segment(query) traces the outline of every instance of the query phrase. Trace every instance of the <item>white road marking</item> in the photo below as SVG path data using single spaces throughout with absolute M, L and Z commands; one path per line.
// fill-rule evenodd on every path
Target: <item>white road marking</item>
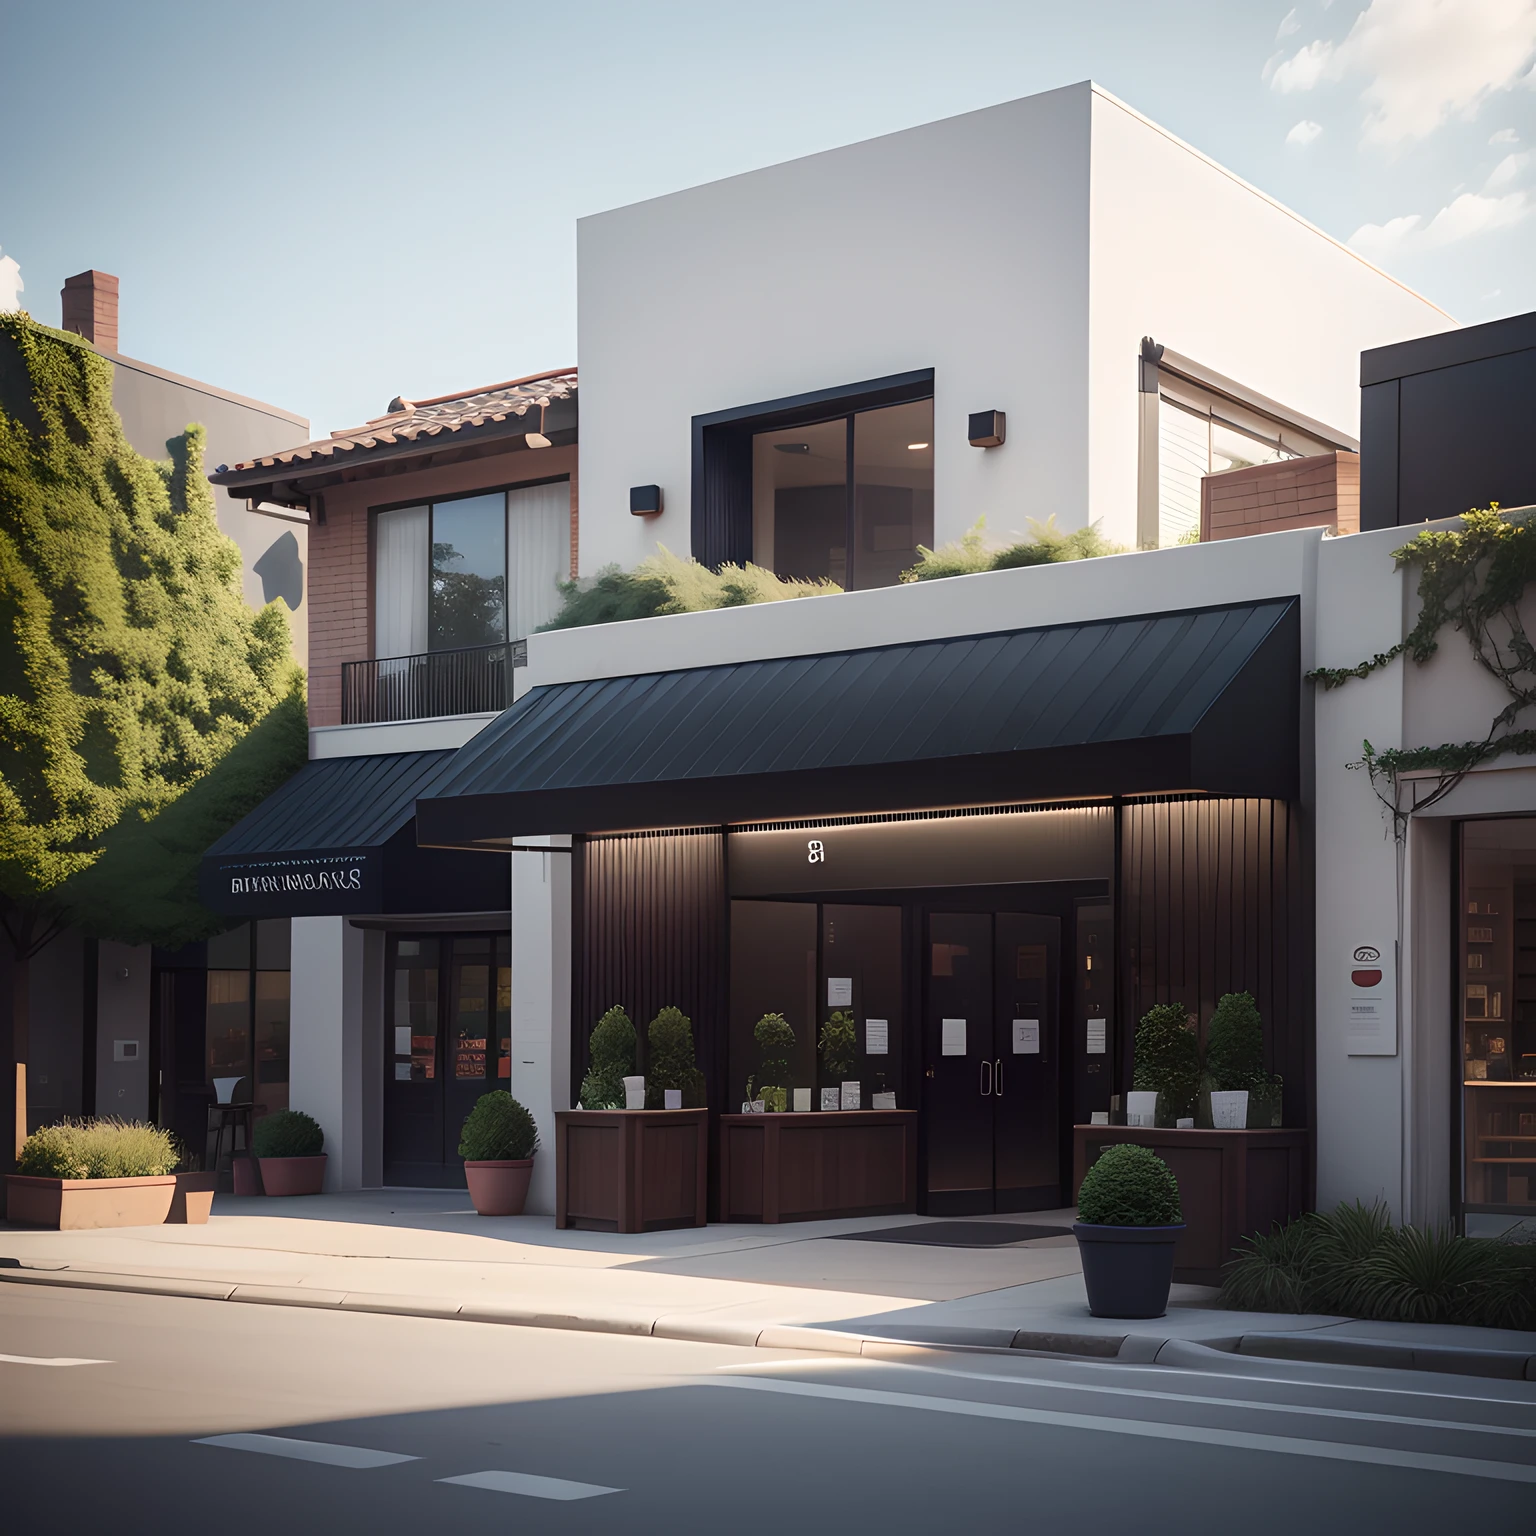
M 86 1365 L 109 1364 L 114 1362 L 106 1360 L 64 1357 L 31 1357 L 7 1354 L 0 1354 L 0 1363 L 28 1365 L 47 1367 L 69 1367 Z
M 709 1385 L 1012 1422 L 1024 1423 L 1342 1461 L 1435 1471 L 1536 1485 L 1536 1466 L 1211 1428 L 1150 1421 L 1120 1419 L 958 1399 L 741 1376 L 717 1376 L 706 1380 Z
M 457 1485 L 560 1501 L 571 1501 L 625 1491 L 617 1488 L 503 1470 L 491 1470 L 439 1479 L 441 1483 Z
M 196 1440 L 191 1443 L 251 1452 L 353 1469 L 370 1469 L 421 1459 L 413 1456 L 360 1447 L 341 1445 L 254 1433 L 231 1433 Z
M 899 1369 L 959 1379 L 1085 1393 L 1315 1417 L 1343 1419 L 1398 1426 L 1473 1432 L 1536 1439 L 1536 1429 L 1469 1421 L 1435 1419 L 1334 1408 L 1181 1393 L 1076 1382 L 1065 1380 L 974 1372 L 899 1362 Z M 768 1365 L 753 1364 L 719 1367 L 721 1373 L 754 1373 Z M 804 1370 L 805 1362 L 785 1362 L 774 1365 L 781 1370 L 791 1363 Z M 847 1365 L 877 1363 L 848 1361 Z

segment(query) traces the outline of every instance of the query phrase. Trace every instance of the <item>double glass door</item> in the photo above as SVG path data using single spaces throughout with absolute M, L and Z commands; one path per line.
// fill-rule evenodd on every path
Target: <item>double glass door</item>
M 387 960 L 384 1051 L 383 1180 L 387 1186 L 462 1187 L 466 1181 L 457 1149 L 464 1120 L 478 1098 L 492 1087 L 507 1087 L 510 1073 L 510 940 L 507 934 L 478 933 L 451 935 L 391 935 Z
M 952 1215 L 1047 1209 L 1061 1204 L 1059 990 L 1060 919 L 1029 914 L 933 911 L 927 914 L 923 961 L 924 1016 L 923 1039 L 928 1212 Z

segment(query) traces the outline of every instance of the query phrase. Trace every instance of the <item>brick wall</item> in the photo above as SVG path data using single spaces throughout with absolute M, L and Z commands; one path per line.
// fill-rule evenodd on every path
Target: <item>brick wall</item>
M 309 533 L 308 611 L 309 615 L 309 721 L 315 727 L 341 724 L 341 669 L 344 662 L 368 659 L 372 654 L 372 619 L 369 509 L 468 493 L 568 474 L 571 480 L 571 575 L 576 571 L 577 453 L 575 446 L 529 452 L 525 450 L 442 467 L 432 467 L 403 474 L 371 475 L 325 490 L 325 523 L 311 522 Z
M 1201 542 L 1306 527 L 1331 527 L 1341 534 L 1359 531 L 1359 455 L 1344 451 L 1255 466 L 1204 477 L 1201 490 Z

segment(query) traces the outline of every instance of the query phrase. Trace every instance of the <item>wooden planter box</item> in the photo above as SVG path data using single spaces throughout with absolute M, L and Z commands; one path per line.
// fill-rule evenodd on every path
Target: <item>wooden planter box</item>
M 723 1115 L 720 1119 L 720 1220 L 730 1222 L 778 1222 L 910 1212 L 916 1210 L 916 1111 L 882 1110 Z
M 1127 1142 L 1147 1147 L 1167 1163 L 1178 1181 L 1186 1227 L 1175 1248 L 1175 1281 L 1219 1286 L 1223 1268 L 1242 1238 L 1263 1233 L 1302 1214 L 1307 1205 L 1309 1133 L 1302 1129 L 1223 1130 L 1181 1130 L 1140 1127 L 1078 1125 L 1074 1127 L 1074 1200 L 1087 1170 L 1106 1147 Z
M 170 1214 L 177 1189 L 177 1175 L 108 1179 L 65 1179 L 11 1174 L 7 1176 L 7 1219 L 12 1222 L 63 1230 L 84 1230 L 165 1224 Z
M 576 1110 L 556 1112 L 556 1227 L 633 1232 L 706 1225 L 708 1110 L 690 1110 Z

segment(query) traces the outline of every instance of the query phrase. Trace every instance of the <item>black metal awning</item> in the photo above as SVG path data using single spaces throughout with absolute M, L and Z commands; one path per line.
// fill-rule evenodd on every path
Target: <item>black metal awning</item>
M 207 851 L 200 866 L 200 897 L 214 911 L 238 917 L 321 915 L 365 913 L 505 910 L 508 878 L 504 861 L 419 847 L 412 827 L 416 798 L 431 787 L 456 753 L 448 750 L 311 760 Z
M 1299 783 L 1299 623 L 1293 598 L 1255 603 L 536 687 L 472 740 L 417 801 L 417 836 L 438 847 L 505 848 L 515 836 L 700 825 L 942 806 L 1181 792 L 1293 799 Z

